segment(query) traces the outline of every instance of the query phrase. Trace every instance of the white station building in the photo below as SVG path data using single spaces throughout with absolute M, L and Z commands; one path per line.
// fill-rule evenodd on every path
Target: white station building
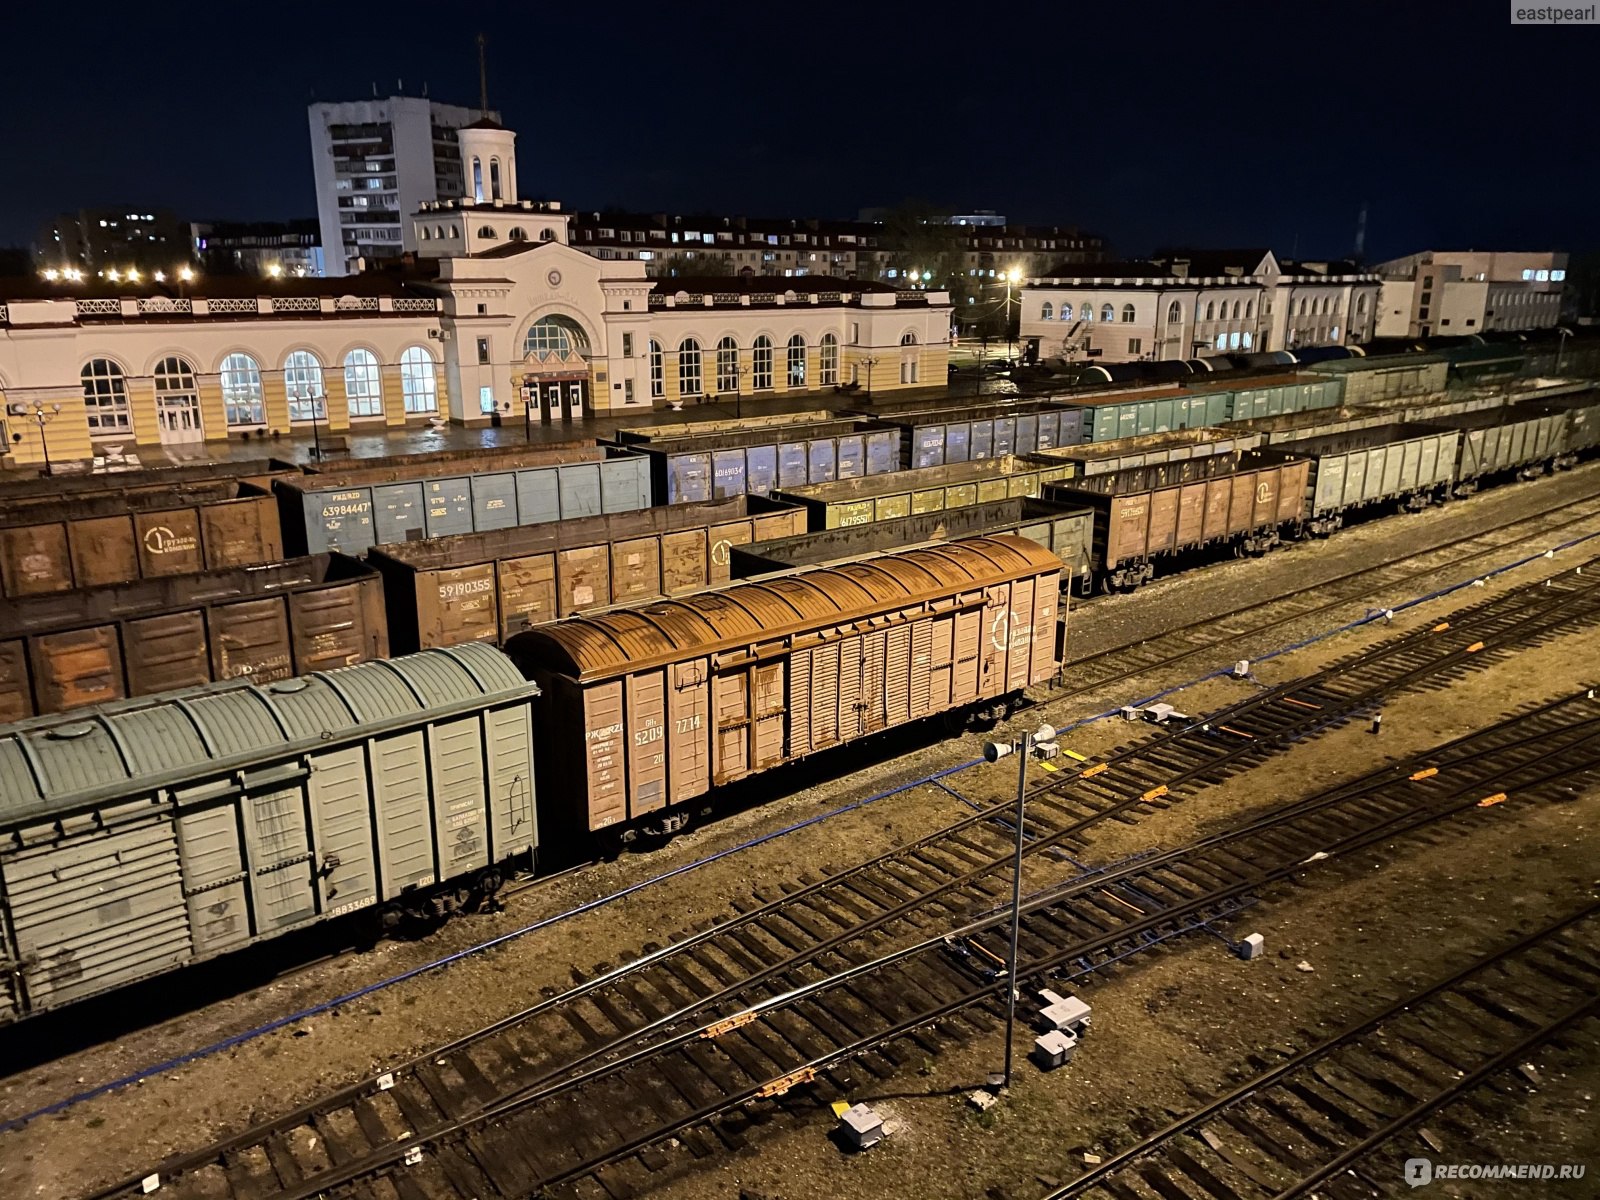
M 459 130 L 464 196 L 425 204 L 411 218 L 418 254 L 388 268 L 333 279 L 196 277 L 187 269 L 156 275 L 0 280 L 0 411 L 9 463 L 52 461 L 87 457 L 108 446 L 256 437 L 319 428 L 333 432 L 400 426 L 442 418 L 465 425 L 524 419 L 572 420 L 666 407 L 702 396 L 757 397 L 826 391 L 854 383 L 880 391 L 945 383 L 950 320 L 949 294 L 819 276 L 647 277 L 644 262 L 602 260 L 569 245 L 569 217 L 559 205 L 519 199 L 515 134 L 483 118 Z

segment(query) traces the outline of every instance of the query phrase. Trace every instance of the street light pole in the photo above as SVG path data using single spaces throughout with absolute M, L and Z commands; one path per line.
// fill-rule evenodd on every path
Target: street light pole
M 41 446 L 44 459 L 44 474 L 48 475 L 53 474 L 50 461 L 46 429 L 48 422 L 62 411 L 62 404 L 56 403 L 46 406 L 41 400 L 32 402 L 15 402 L 8 406 L 8 410 L 12 415 L 20 417 L 31 417 L 38 425 L 41 438 Z M 17 440 L 22 439 L 19 433 Z
M 1017 983 L 1020 929 L 1022 864 L 1025 844 L 1025 808 L 1027 779 L 1026 768 L 1035 746 L 1052 741 L 1056 733 L 1054 727 L 1044 723 L 1037 730 L 1025 734 L 1015 743 L 986 743 L 983 756 L 991 763 L 1014 754 L 1018 761 L 1016 804 L 1014 816 L 1015 829 L 1009 950 L 1005 973 L 1006 995 L 1006 1024 L 1003 1078 L 1002 1088 L 1009 1089 L 1012 1079 L 1015 1014 L 1018 995 Z
M 870 402 L 872 399 L 872 379 L 873 369 L 880 359 L 870 356 L 863 360 L 863 362 L 867 369 L 867 386 L 866 399 Z

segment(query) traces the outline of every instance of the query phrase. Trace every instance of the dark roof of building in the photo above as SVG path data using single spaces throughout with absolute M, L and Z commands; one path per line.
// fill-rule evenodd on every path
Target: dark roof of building
M 1170 271 L 1166 264 L 1148 261 L 1132 260 L 1117 262 L 1064 263 L 1052 268 L 1045 277 L 1058 276 L 1072 278 L 1118 278 L 1159 277 L 1169 275 Z
M 502 130 L 506 129 L 501 123 L 487 116 L 483 116 L 461 128 L 469 130 L 481 129 L 494 130 Z
M 900 290 L 891 285 L 877 282 L 817 275 L 787 277 L 747 275 L 714 276 L 671 276 L 655 277 L 656 291 L 664 295 L 673 295 L 680 291 L 692 294 L 716 293 L 733 294 L 779 294 L 791 291 L 798 295 L 827 292 L 870 293 L 893 293 Z

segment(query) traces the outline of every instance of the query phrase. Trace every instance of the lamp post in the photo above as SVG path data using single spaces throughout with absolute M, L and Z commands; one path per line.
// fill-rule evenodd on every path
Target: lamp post
M 1008 358 L 1014 360 L 1016 356 L 1016 344 L 1011 331 L 1011 314 L 1013 302 L 1013 287 L 1019 283 L 1022 277 L 1021 269 L 1013 265 L 1005 271 L 1006 291 L 1005 307 L 1008 350 Z
M 876 356 L 870 356 L 861 361 L 867 370 L 867 386 L 866 399 L 870 402 L 872 399 L 872 376 L 873 368 L 878 364 L 879 360 Z
M 1017 975 L 1020 917 L 1022 862 L 1025 842 L 1025 806 L 1027 779 L 1026 770 L 1028 760 L 1036 747 L 1053 741 L 1057 731 L 1052 725 L 1041 724 L 1039 728 L 1024 735 L 1015 742 L 991 742 L 984 745 L 984 757 L 991 764 L 1009 756 L 1016 756 L 1018 763 L 1016 805 L 1014 817 L 1015 831 L 1009 952 L 1006 965 L 1005 980 L 1007 991 L 1003 1088 L 1009 1088 L 1012 1079 L 1014 1027 L 1017 996 Z
M 1570 330 L 1563 326 L 1558 328 L 1559 336 L 1558 349 L 1553 368 L 1553 375 L 1559 376 L 1564 349 L 1565 341 L 1570 335 Z
M 63 406 L 59 403 L 46 404 L 40 401 L 25 402 L 19 401 L 8 404 L 7 411 L 12 415 L 21 418 L 30 418 L 38 425 L 44 462 L 44 475 L 52 474 L 46 431 L 47 423 L 60 413 Z M 15 437 L 17 441 L 21 441 L 22 436 L 19 432 Z

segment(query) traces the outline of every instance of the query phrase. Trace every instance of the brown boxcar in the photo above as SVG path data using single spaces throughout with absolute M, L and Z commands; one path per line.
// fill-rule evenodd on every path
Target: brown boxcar
M 387 656 L 381 579 L 371 567 L 338 554 L 250 568 L 183 576 L 0 602 L 0 722 L 237 677 L 267 682 Z
M 32 498 L 0 502 L 0 595 L 10 598 L 273 562 L 284 558 L 277 502 L 260 488 L 231 480 L 150 491 L 114 492 L 54 499 Z
M 1303 520 L 1310 463 L 1270 449 L 1246 454 L 1240 459 L 1200 460 L 1231 465 L 1235 469 L 1191 482 L 1156 488 L 1143 487 L 1137 471 L 1125 481 L 1121 473 L 1048 486 L 1045 498 L 1062 503 L 1095 507 L 1095 572 L 1106 590 L 1135 587 L 1154 576 L 1154 559 L 1223 540 L 1255 553 L 1279 541 L 1279 530 Z
M 560 819 L 591 831 L 637 822 L 671 829 L 681 808 L 716 787 L 896 725 L 981 703 L 993 708 L 1056 672 L 1060 559 L 1036 543 L 1012 535 L 967 540 L 793 574 L 650 605 L 573 618 L 518 635 L 506 648 L 522 670 L 544 690 L 535 724 L 541 770 L 562 785 L 543 789 L 549 799 L 572 806 Z
M 804 510 L 762 498 L 746 496 L 722 501 L 680 505 L 534 526 L 388 545 L 370 551 L 367 558 L 385 577 L 393 647 L 396 653 L 476 641 L 500 642 L 532 626 L 594 608 L 682 594 L 729 582 L 729 547 L 804 532 Z

